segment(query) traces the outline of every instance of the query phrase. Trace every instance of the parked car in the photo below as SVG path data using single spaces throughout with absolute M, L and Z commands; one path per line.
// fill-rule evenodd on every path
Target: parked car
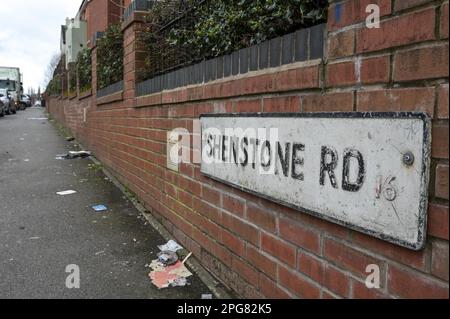
M 31 100 L 30 96 L 26 95 L 21 95 L 20 103 L 21 101 L 21 103 L 26 105 L 26 107 L 30 107 L 32 106 L 31 101 Z
M 0 117 L 4 117 L 4 116 L 6 113 L 6 107 L 4 103 L 1 99 L 1 96 L 0 99 Z
M 3 115 L 8 114 L 8 115 L 12 113 L 15 114 L 16 114 L 16 106 L 12 98 L 11 97 L 10 91 L 9 91 L 5 89 L 0 89 L 0 100 L 2 103 L 2 111 L 0 111 Z
M 34 105 L 34 106 L 39 107 L 41 106 L 41 101 L 40 100 L 36 100 L 35 104 Z

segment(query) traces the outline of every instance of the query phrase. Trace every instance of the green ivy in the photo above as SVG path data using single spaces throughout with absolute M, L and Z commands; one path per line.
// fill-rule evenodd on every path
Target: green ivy
M 56 75 L 48 84 L 46 90 L 46 92 L 50 95 L 57 95 L 57 96 L 61 95 L 61 89 L 62 91 L 61 84 L 61 79 L 59 75 Z
M 245 47 L 260 43 L 272 38 L 325 22 L 327 17 L 328 0 L 212 0 L 206 1 L 184 0 L 170 0 L 157 3 L 148 15 L 148 26 L 147 31 L 143 36 L 143 41 L 149 54 L 146 63 L 148 74 L 178 66 L 177 64 L 167 65 L 179 62 L 186 63 L 227 54 Z M 171 21 L 175 22 L 170 24 L 169 32 L 158 32 L 160 28 Z M 179 17 L 180 12 L 186 12 L 184 17 L 174 21 L 174 18 Z
M 85 48 L 78 54 L 77 61 L 77 71 L 79 82 L 79 91 L 82 92 L 88 91 L 91 87 L 92 81 L 92 66 L 91 51 L 89 48 Z
M 199 19 L 194 29 L 173 29 L 168 40 L 174 45 L 182 45 L 187 46 L 193 50 L 199 55 L 208 57 L 221 55 L 262 42 L 266 40 L 292 32 L 296 30 L 318 24 L 326 20 L 326 5 L 321 4 L 316 0 L 214 0 L 207 6 L 200 6 Z
M 98 88 L 103 88 L 120 81 L 123 80 L 123 35 L 120 24 L 110 25 L 100 40 L 98 40 L 97 49 L 97 72 Z
M 69 95 L 76 94 L 77 90 L 77 79 L 76 68 L 72 66 L 73 67 L 70 67 L 67 74 L 69 78 L 68 86 L 68 91 Z

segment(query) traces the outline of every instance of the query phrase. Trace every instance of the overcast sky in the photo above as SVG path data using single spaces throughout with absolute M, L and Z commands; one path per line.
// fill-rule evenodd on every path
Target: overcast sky
M 60 34 L 60 26 L 65 23 L 65 18 L 75 16 L 81 4 L 82 0 L 0 0 L 0 66 L 6 66 L 19 67 L 24 76 L 24 91 L 27 92 L 29 87 L 34 87 L 36 90 L 38 86 L 43 84 L 45 70 L 52 55 L 59 52 Z

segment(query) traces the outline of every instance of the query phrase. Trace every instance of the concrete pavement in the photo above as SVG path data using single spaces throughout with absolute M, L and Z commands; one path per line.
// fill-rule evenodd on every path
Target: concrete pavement
M 56 160 L 55 155 L 68 152 L 72 147 L 45 118 L 45 109 L 34 107 L 0 119 L 0 298 L 179 298 L 183 299 L 200 298 L 202 294 L 211 293 L 197 276 L 189 278 L 190 286 L 159 290 L 152 285 L 148 277 L 149 269 L 145 266 L 157 257 L 158 246 L 166 241 L 146 221 L 136 209 L 110 181 L 106 179 L 102 172 L 89 167 L 90 159 Z M 72 264 L 79 265 L 81 274 L 81 289 L 66 289 L 66 266 Z M 102 214 L 93 213 L 91 206 L 95 204 L 106 204 L 111 210 Z M 57 191 L 76 190 L 77 194 L 66 196 L 57 196 Z

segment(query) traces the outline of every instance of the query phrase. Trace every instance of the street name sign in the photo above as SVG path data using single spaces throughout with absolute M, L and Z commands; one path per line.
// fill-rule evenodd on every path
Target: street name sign
M 201 116 L 202 138 L 202 157 L 201 172 L 208 177 L 280 204 L 414 250 L 423 249 L 425 242 L 431 140 L 430 119 L 425 113 L 352 113 L 210 114 Z

